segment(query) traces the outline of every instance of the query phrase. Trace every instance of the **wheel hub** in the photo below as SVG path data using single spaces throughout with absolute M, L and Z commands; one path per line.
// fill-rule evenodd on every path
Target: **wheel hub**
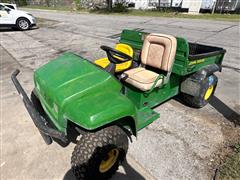
M 209 98 L 212 94 L 214 88 L 212 84 L 211 87 L 210 85 L 206 92 L 204 98 L 204 100 L 208 100 Z
M 28 25 L 29 26 L 27 21 L 25 20 L 20 20 L 19 23 L 19 27 L 22 29 L 28 29 Z
M 115 148 L 113 149 L 108 152 L 106 160 L 102 160 L 102 161 L 99 167 L 99 171 L 102 173 L 104 173 L 108 171 L 108 170 L 112 168 L 112 167 L 116 162 L 118 158 L 119 154 L 119 150 Z

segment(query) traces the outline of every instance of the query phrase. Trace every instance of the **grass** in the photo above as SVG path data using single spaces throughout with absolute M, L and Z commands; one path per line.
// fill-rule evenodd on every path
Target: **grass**
M 24 8 L 38 9 L 47 10 L 52 10 L 67 11 L 71 11 L 72 10 L 71 7 L 63 6 L 59 7 L 61 6 L 57 7 L 53 7 L 43 6 L 33 6 L 29 5 L 27 6 L 21 6 Z
M 80 12 L 78 13 L 86 12 L 98 14 L 116 15 L 135 16 L 141 16 L 160 17 L 179 18 L 199 19 L 216 20 L 225 21 L 229 21 L 236 22 L 240 21 L 240 15 L 238 14 L 206 14 L 192 15 L 174 12 L 168 11 L 147 10 L 129 10 L 126 12 L 119 13 L 109 12 L 105 10 L 92 10 L 80 9 L 76 11 L 73 12 Z M 61 7 L 57 7 L 37 6 L 25 6 L 25 8 L 38 9 L 50 10 L 67 11 L 73 11 L 71 7 L 67 7 L 65 6 Z
M 52 7 L 44 6 L 36 6 L 28 5 L 26 6 L 22 6 L 22 8 L 38 9 L 45 10 L 53 10 L 60 11 L 73 12 L 71 11 L 78 12 L 90 12 L 86 9 L 73 10 L 71 6 L 60 6 L 54 7 L 50 6 Z
M 236 179 L 240 179 L 240 143 L 237 143 L 234 148 L 234 152 L 226 158 L 225 162 L 221 168 L 220 169 L 220 177 L 219 179 L 223 180 Z

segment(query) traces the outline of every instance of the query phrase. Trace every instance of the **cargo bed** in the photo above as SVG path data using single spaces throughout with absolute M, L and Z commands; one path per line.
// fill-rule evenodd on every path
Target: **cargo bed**
M 189 43 L 191 42 L 188 43 L 189 47 L 189 54 L 188 58 L 191 62 L 191 60 L 195 60 L 209 57 L 214 56 L 220 55 L 226 52 L 223 48 L 216 47 L 212 46 L 204 45 L 196 43 Z

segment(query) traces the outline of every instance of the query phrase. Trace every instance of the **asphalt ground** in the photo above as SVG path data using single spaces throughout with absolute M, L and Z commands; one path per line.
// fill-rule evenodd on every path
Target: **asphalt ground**
M 238 125 L 240 112 L 239 91 L 240 80 L 239 75 L 240 67 L 239 62 L 239 24 L 235 22 L 230 22 L 186 19 L 116 16 L 99 15 L 35 10 L 27 10 L 40 19 L 39 28 L 23 32 L 6 29 L 0 30 L 1 81 L 1 179 L 74 179 L 70 170 L 70 159 L 74 144 L 62 149 L 57 143 L 50 146 L 45 145 L 39 134 L 30 119 L 10 80 L 10 74 L 16 68 L 20 68 L 22 72 L 20 76 L 20 80 L 29 94 L 33 87 L 32 75 L 34 70 L 66 51 L 70 51 L 80 55 L 92 61 L 105 56 L 104 52 L 100 49 L 100 45 L 114 46 L 118 39 L 122 29 L 137 29 L 148 32 L 164 33 L 187 38 L 189 41 L 222 47 L 226 49 L 227 53 L 224 59 L 222 73 L 215 73 L 219 78 L 218 88 L 209 105 L 201 109 L 195 109 L 185 106 L 177 98 L 170 100 L 154 109 L 161 114 L 161 118 L 139 132 L 138 136 L 130 146 L 128 161 L 112 179 L 208 179 L 214 175 L 214 169 L 218 161 L 217 156 L 227 144 L 240 141 L 240 129 Z

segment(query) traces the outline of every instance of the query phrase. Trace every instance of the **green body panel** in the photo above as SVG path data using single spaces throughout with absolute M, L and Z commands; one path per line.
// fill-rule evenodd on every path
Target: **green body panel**
M 208 65 L 213 64 L 217 64 L 221 65 L 222 64 L 223 56 L 225 55 L 216 55 L 218 56 L 214 56 L 210 57 L 197 60 L 190 61 L 189 59 L 188 64 L 186 71 L 186 73 L 184 74 L 188 75 L 186 74 L 191 74 L 203 68 Z
M 159 113 L 158 113 L 154 111 L 150 108 L 147 106 L 142 108 L 137 111 L 137 115 L 136 130 L 138 131 L 142 129 L 153 122 L 153 121 L 157 120 L 160 116 Z
M 123 30 L 121 34 L 120 41 L 118 42 L 130 45 L 134 50 L 138 49 L 141 50 L 143 44 L 144 36 L 146 33 L 138 31 L 128 30 Z
M 183 38 L 181 38 L 177 37 L 177 45 L 176 54 L 172 70 L 172 73 L 177 74 L 182 76 L 186 75 L 186 70 L 189 52 L 189 47 L 187 41 Z
M 95 129 L 101 126 L 123 117 L 128 116 L 133 117 L 135 120 L 136 112 L 135 107 L 130 100 L 121 94 L 121 84 L 113 76 L 84 59 L 71 53 L 67 53 L 39 68 L 34 74 L 35 88 L 44 109 L 58 129 L 64 132 L 67 125 L 67 119 L 77 124 L 86 129 Z
M 126 88 L 125 93 L 128 98 L 135 104 L 138 109 L 140 109 L 146 107 L 152 108 L 161 103 L 165 101 L 178 94 L 179 92 L 179 88 L 180 76 L 172 74 L 169 81 L 164 86 L 153 89 L 153 91 L 149 93 L 140 91 L 136 88 L 135 88 L 128 84 L 126 84 Z
M 154 121 L 155 120 L 157 120 L 160 116 L 158 113 L 151 109 L 156 106 L 173 97 L 179 93 L 179 84 L 180 80 L 179 80 L 181 77 L 177 75 L 172 75 L 168 83 L 167 83 L 162 87 L 153 89 L 153 91 L 148 93 L 149 92 L 143 92 L 134 87 L 129 84 L 125 84 L 125 89 L 124 94 L 135 104 L 137 109 L 138 109 L 137 114 L 137 122 L 136 127 L 137 131 L 143 128 Z

